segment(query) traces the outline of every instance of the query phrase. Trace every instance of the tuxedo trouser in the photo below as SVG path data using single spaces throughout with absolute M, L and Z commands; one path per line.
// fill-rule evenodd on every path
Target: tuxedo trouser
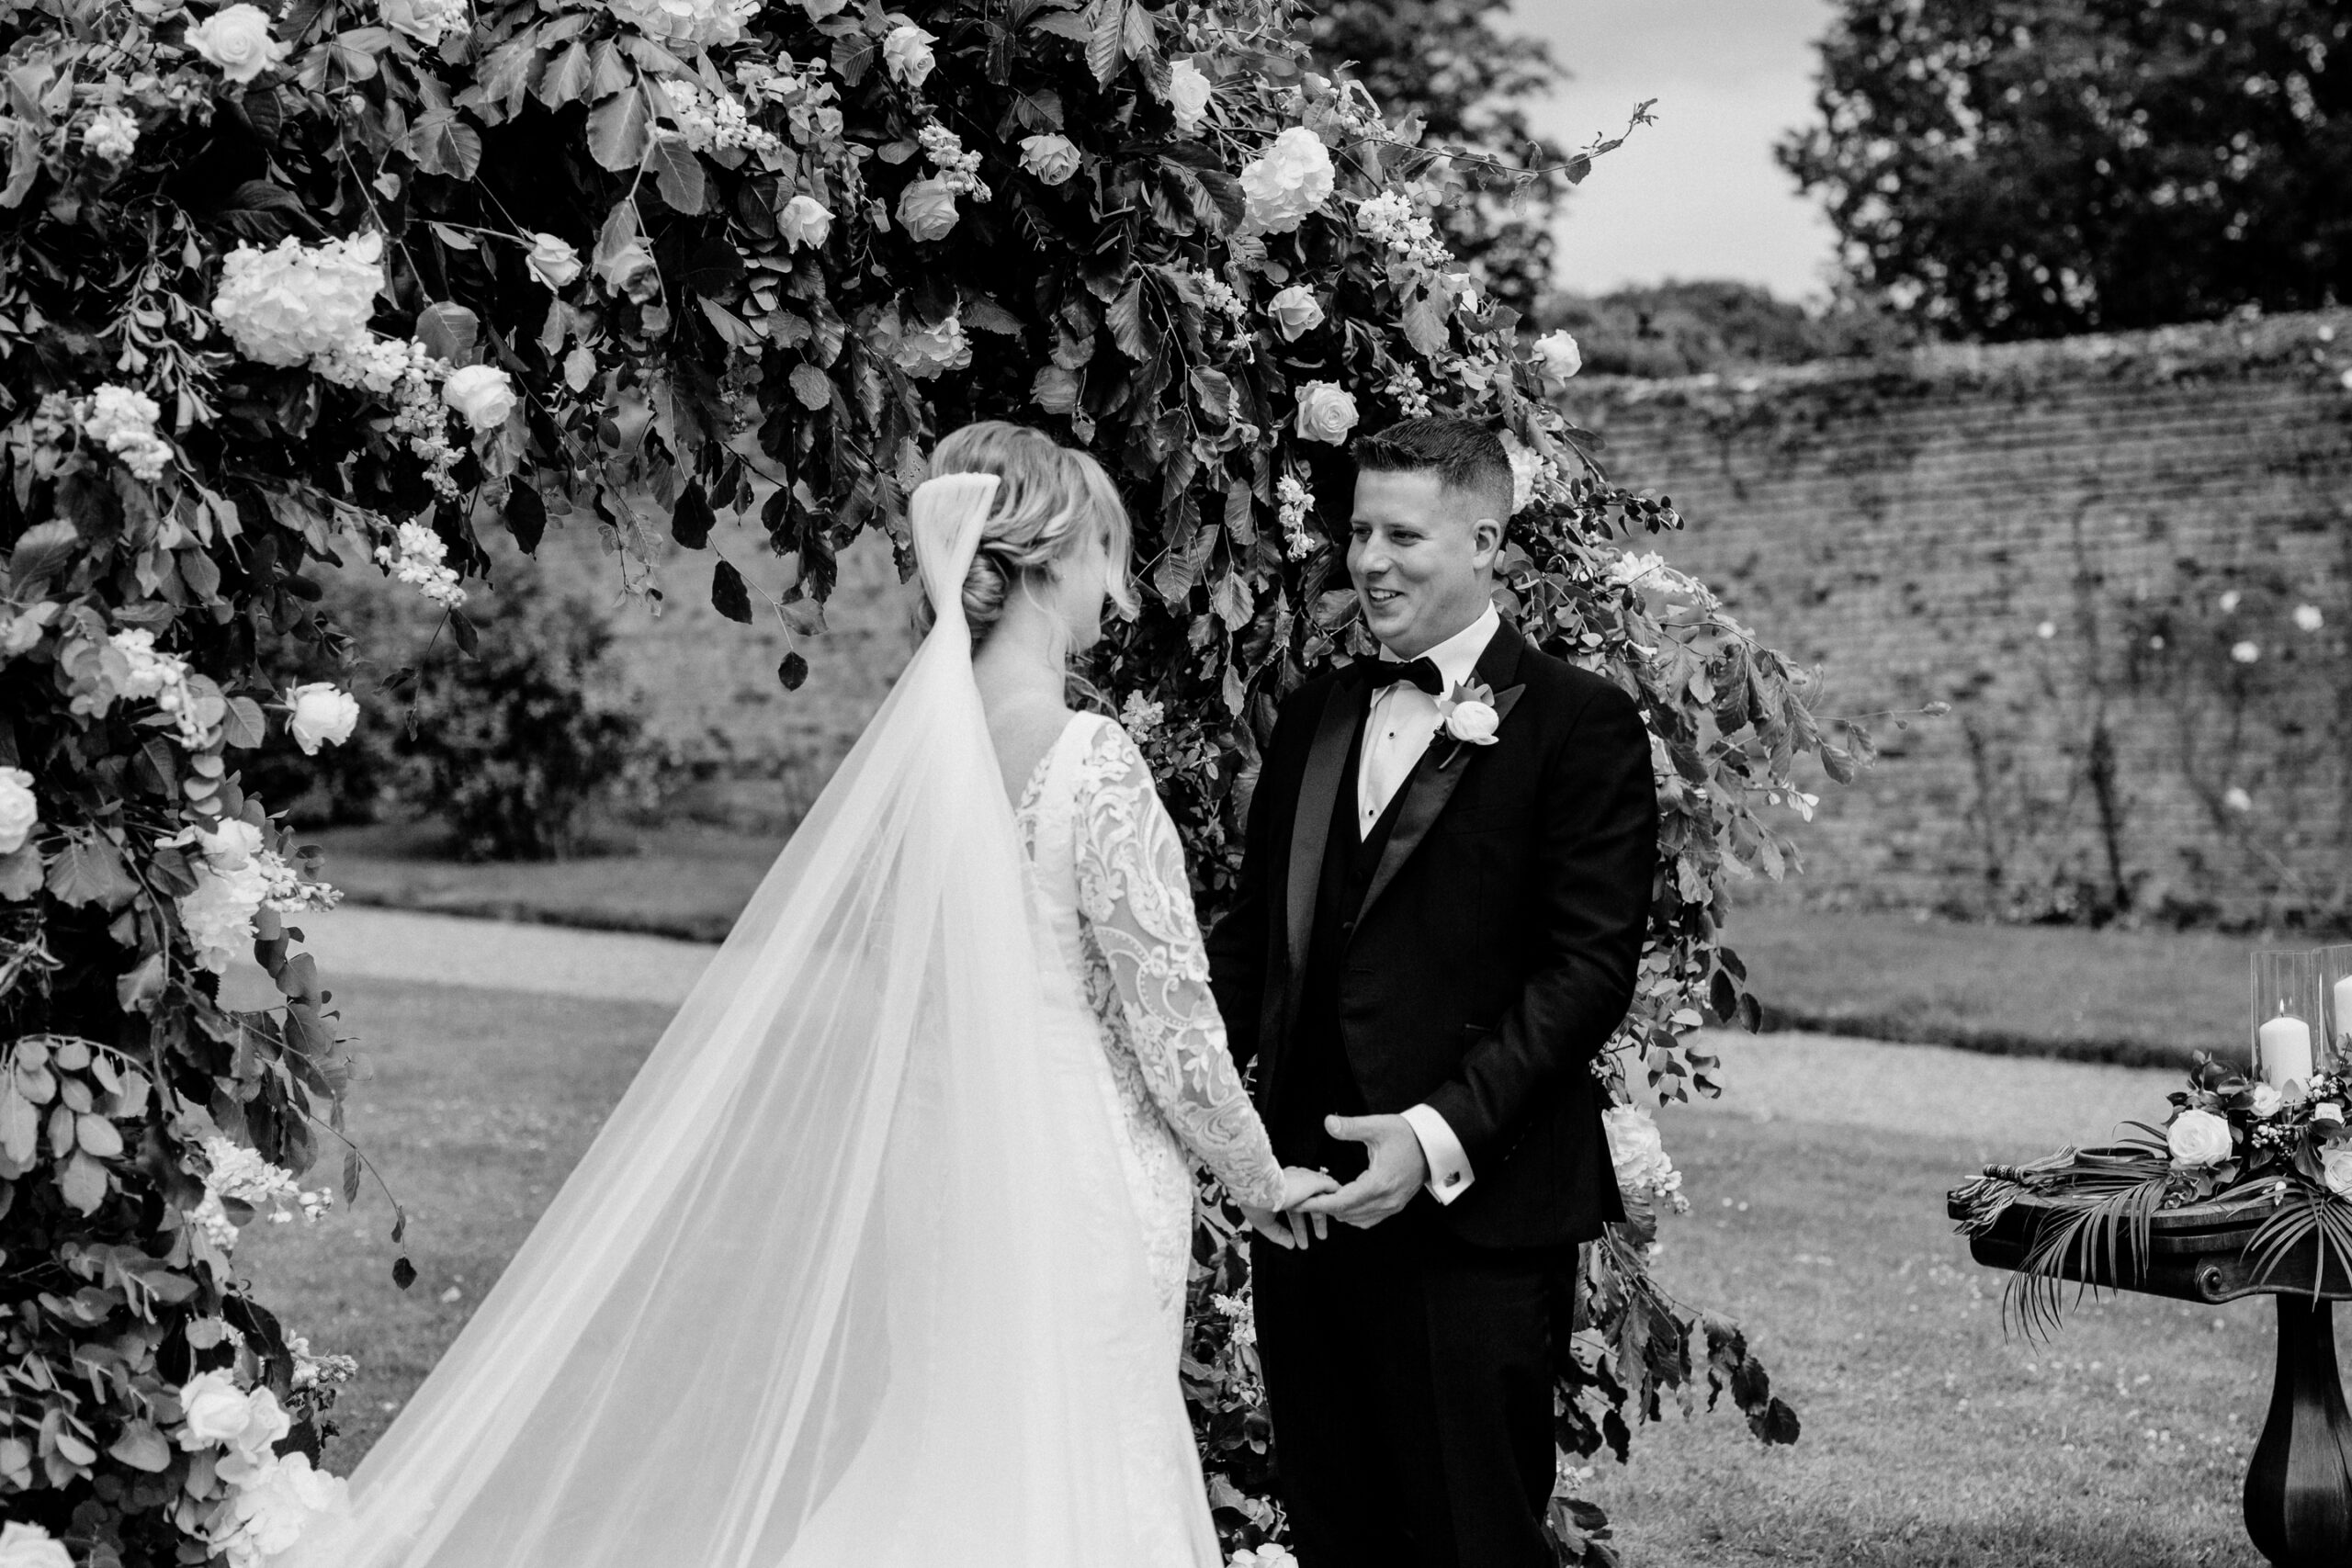
M 1432 1201 L 1421 1194 L 1405 1211 L 1368 1231 L 1333 1224 L 1329 1237 L 1296 1251 L 1256 1236 L 1252 1244 L 1255 1309 L 1281 1493 L 1301 1568 L 1551 1568 L 1555 1559 L 1541 1522 L 1556 1477 L 1552 1426 L 1553 1346 L 1566 1343 L 1578 1248 L 1490 1249 L 1469 1247 L 1446 1229 Z

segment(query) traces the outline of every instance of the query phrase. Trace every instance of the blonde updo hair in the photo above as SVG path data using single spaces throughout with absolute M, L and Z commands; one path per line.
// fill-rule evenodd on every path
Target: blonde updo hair
M 991 473 L 1001 481 L 960 597 L 977 649 L 998 624 L 1013 590 L 1050 572 L 1054 565 L 1098 536 L 1106 551 L 1108 598 L 1124 613 L 1133 615 L 1138 606 L 1129 573 L 1130 524 L 1122 498 L 1100 462 L 1085 452 L 1061 446 L 1040 431 L 1008 422 L 982 421 L 962 426 L 941 440 L 931 457 L 932 474 Z M 926 630 L 935 616 L 926 597 L 920 616 Z

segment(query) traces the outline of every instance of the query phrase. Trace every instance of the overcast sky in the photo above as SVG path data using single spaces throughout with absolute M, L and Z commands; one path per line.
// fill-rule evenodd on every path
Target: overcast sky
M 1832 231 L 1771 158 L 1770 147 L 1783 130 L 1809 120 L 1815 58 L 1812 46 L 1831 15 L 1828 0 L 1515 0 L 1515 28 L 1545 37 L 1571 79 L 1554 100 L 1533 110 L 1535 127 L 1566 147 L 1584 145 L 1598 132 L 1616 133 L 1635 102 L 1656 97 L 1658 120 L 1596 165 L 1562 221 L 1556 276 L 1562 285 L 1585 293 L 1670 278 L 1730 277 L 1762 283 L 1789 298 L 1815 297 L 1832 251 Z

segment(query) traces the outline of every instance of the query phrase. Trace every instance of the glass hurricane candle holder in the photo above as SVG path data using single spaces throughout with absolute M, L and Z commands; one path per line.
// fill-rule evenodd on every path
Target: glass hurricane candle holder
M 2327 992 L 2318 954 L 2307 950 L 2266 950 L 2257 952 L 2252 962 L 2253 1044 L 2256 1077 L 2280 1089 L 2291 1082 L 2308 1085 L 2313 1071 L 2324 1062 L 2323 1039 L 2328 1027 Z
M 2322 1034 L 2325 1064 L 2331 1070 L 2343 1071 L 2352 1061 L 2352 944 L 2337 944 L 2319 948 L 2312 954 L 2319 971 L 2318 978 L 2326 1011 L 2326 1025 Z

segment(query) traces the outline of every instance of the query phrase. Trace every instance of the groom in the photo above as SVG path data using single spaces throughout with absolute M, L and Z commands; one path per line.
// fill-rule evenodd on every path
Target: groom
M 1552 1371 L 1564 1348 L 1579 1245 L 1622 1216 L 1591 1066 L 1632 999 L 1656 861 L 1657 819 L 1648 740 L 1634 702 L 1612 683 L 1536 649 L 1491 604 L 1514 474 L 1497 434 L 1467 420 L 1424 417 L 1359 441 L 1348 568 L 1382 656 L 1306 682 L 1283 704 L 1250 808 L 1237 903 L 1209 941 L 1215 988 L 1238 1057 L 1257 1057 L 1256 1095 L 1283 1161 L 1328 1169 L 1346 1186 L 1305 1206 L 1340 1222 L 1311 1245 L 1295 1247 L 1288 1216 L 1253 1214 L 1256 1311 L 1283 1493 L 1302 1568 L 1547 1568 L 1543 1516 L 1553 1485 Z

